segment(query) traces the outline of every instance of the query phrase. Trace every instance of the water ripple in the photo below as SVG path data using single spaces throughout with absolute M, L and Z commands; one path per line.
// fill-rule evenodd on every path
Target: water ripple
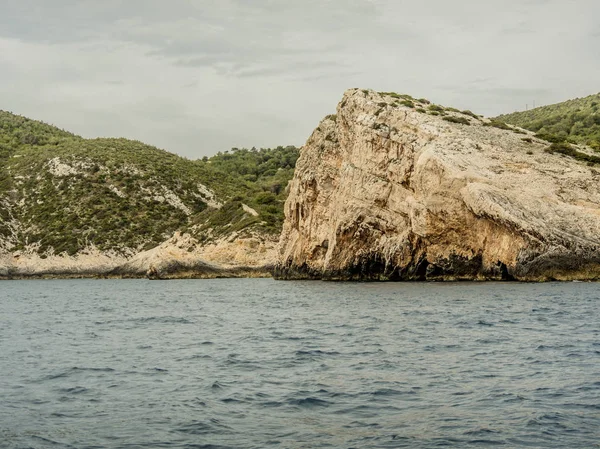
M 600 311 L 596 283 L 513 284 L 371 284 L 296 282 L 250 279 L 186 281 L 20 281 L 3 283 L 0 322 L 0 448 L 202 448 L 206 449 L 313 448 L 458 448 L 471 447 L 600 448 L 600 372 L 597 364 L 600 353 Z

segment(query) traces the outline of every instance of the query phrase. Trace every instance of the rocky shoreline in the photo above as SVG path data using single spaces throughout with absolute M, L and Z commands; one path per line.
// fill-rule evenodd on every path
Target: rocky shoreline
M 206 279 L 232 277 L 270 277 L 275 261 L 276 237 L 255 234 L 246 236 L 232 235 L 204 246 L 187 234 L 178 233 L 156 248 L 128 256 L 112 253 L 105 253 L 94 248 L 74 256 L 63 255 L 43 257 L 36 253 L 16 254 L 7 253 L 0 257 L 0 280 L 17 279 L 99 278 L 120 279 L 146 278 L 151 279 Z

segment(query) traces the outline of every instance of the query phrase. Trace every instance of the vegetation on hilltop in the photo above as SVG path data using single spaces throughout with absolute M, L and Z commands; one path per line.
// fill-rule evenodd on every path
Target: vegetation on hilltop
M 384 97 L 391 97 L 393 100 L 392 105 L 396 106 L 400 105 L 415 109 L 417 112 L 430 115 L 441 116 L 446 121 L 454 123 L 470 125 L 471 122 L 467 119 L 461 116 L 467 116 L 480 121 L 482 117 L 469 110 L 461 110 L 450 107 L 445 107 L 440 105 L 434 104 L 429 100 L 425 98 L 415 98 L 408 94 L 401 94 L 394 92 L 378 92 L 378 94 Z M 446 117 L 449 113 L 461 114 L 459 115 Z M 366 96 L 370 91 L 368 90 L 361 90 Z
M 212 172 L 221 176 L 227 176 L 231 179 L 230 188 L 226 193 L 229 199 L 221 209 L 198 215 L 194 220 L 198 234 L 202 239 L 204 230 L 213 229 L 219 233 L 236 231 L 252 226 L 265 232 L 275 234 L 280 232 L 284 221 L 283 205 L 287 196 L 286 189 L 289 180 L 293 177 L 296 161 L 299 155 L 298 149 L 293 146 L 279 147 L 272 149 L 240 149 L 236 148 L 224 153 L 220 152 L 210 158 L 203 158 L 202 162 Z M 242 203 L 260 212 L 258 216 L 254 216 L 244 211 Z
M 392 105 L 397 106 L 401 105 L 413 108 L 419 113 L 440 116 L 445 121 L 458 124 L 468 125 L 472 123 L 466 116 L 479 121 L 484 127 L 492 127 L 520 134 L 527 134 L 524 128 L 536 132 L 535 137 L 548 142 L 548 146 L 545 151 L 551 154 L 561 154 L 591 165 L 600 164 L 600 157 L 590 154 L 584 150 L 578 149 L 572 144 L 586 144 L 600 152 L 600 94 L 593 95 L 582 99 L 577 99 L 554 105 L 543 107 L 528 111 L 499 116 L 488 121 L 469 110 L 461 111 L 457 109 L 434 104 L 424 99 L 415 100 L 412 96 L 390 92 L 378 92 L 381 96 L 394 98 Z M 525 137 L 521 140 L 528 143 L 533 143 L 532 137 Z M 366 96 L 372 91 L 363 90 Z M 533 154 L 529 149 L 528 154 Z
M 278 147 L 274 149 L 237 149 L 200 160 L 192 161 L 137 141 L 122 139 L 85 139 L 52 126 L 5 112 L 0 111 L 0 245 L 12 250 L 35 249 L 42 254 L 63 253 L 74 254 L 92 244 L 100 249 L 121 252 L 135 251 L 155 246 L 178 230 L 185 230 L 202 239 L 214 238 L 235 231 L 257 229 L 276 234 L 281 228 L 286 185 L 292 175 L 298 153 L 295 147 Z M 258 215 L 250 214 L 243 205 L 255 210 Z
M 579 98 L 552 105 L 540 107 L 531 110 L 498 116 L 498 120 L 511 124 L 536 132 L 541 136 L 554 136 L 560 139 L 578 143 L 586 144 L 597 150 L 600 150 L 600 93 L 583 98 Z
M 33 120 L 7 112 L 0 110 L 0 157 L 6 157 L 22 145 L 32 145 L 36 146 L 47 145 L 55 145 L 68 138 L 78 138 L 73 134 L 42 122 Z

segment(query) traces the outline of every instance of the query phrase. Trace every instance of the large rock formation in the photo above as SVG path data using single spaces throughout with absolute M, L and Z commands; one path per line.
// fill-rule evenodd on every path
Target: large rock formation
M 334 116 L 329 116 L 322 121 L 302 149 L 285 207 L 286 218 L 281 238 L 275 277 L 288 279 L 301 278 L 343 280 L 507 280 L 596 279 L 600 277 L 600 171 L 570 157 L 544 152 L 549 144 L 519 129 L 501 129 L 474 115 L 437 107 L 396 95 L 354 89 L 346 92 Z M 579 152 L 590 152 L 581 146 Z

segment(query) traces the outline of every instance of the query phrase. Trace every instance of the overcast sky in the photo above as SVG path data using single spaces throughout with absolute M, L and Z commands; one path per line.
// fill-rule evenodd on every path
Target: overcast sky
M 0 108 L 53 124 L 86 137 L 108 136 L 134 138 L 194 159 L 234 147 L 267 147 L 291 144 L 301 146 L 323 116 L 333 112 L 345 89 L 355 87 L 404 93 L 489 116 L 524 109 L 527 103 L 547 104 L 600 91 L 600 4 L 599 0 L 409 0 L 0 0 Z

